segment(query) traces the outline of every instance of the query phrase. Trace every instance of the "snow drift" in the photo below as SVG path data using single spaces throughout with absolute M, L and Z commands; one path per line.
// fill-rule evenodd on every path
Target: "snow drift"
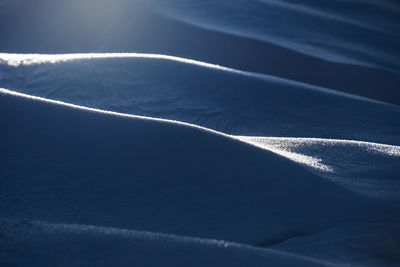
M 283 0 L 232 1 L 52 0 L 22 1 L 0 0 L 0 266 L 111 265 L 172 266 L 329 266 L 333 265 L 398 266 L 400 261 L 400 101 L 398 89 L 400 83 L 399 44 L 400 6 L 391 0 L 336 1 L 332 2 Z
M 265 246 L 276 244 L 288 239 L 320 231 L 333 226 L 355 221 L 398 221 L 398 200 L 383 200 L 361 196 L 320 177 L 293 163 L 264 150 L 260 150 L 213 132 L 201 130 L 191 126 L 151 119 L 115 115 L 99 112 L 89 112 L 82 108 L 72 108 L 62 104 L 14 95 L 4 90 L 0 100 L 1 120 L 6 131 L 1 131 L 3 152 L 1 160 L 3 175 L 0 204 L 1 217 L 13 220 L 44 221 L 55 223 L 84 224 L 133 229 L 196 237 L 213 238 Z
M 362 97 L 266 75 L 245 72 L 189 59 L 150 54 L 86 54 L 42 55 L 0 54 L 0 83 L 1 87 L 30 94 L 77 104 L 126 113 L 185 121 L 230 134 L 247 135 L 332 138 L 360 140 L 400 145 L 398 122 L 400 118 L 400 109 L 396 106 L 390 105 Z
M 206 28 L 270 42 L 296 51 L 327 60 L 349 64 L 354 64 L 386 69 L 397 72 L 400 70 L 400 57 L 395 51 L 400 45 L 399 39 L 400 35 L 398 30 L 400 26 L 399 16 L 400 12 L 399 6 L 389 1 L 365 1 L 362 5 L 356 1 L 352 2 L 338 2 L 334 4 L 326 4 L 319 1 L 311 0 L 301 2 L 290 0 L 270 0 L 258 1 L 236 0 L 214 1 L 210 0 L 202 1 L 184 1 L 180 0 L 166 1 L 152 0 L 150 5 L 157 10 L 173 18 L 177 19 Z
M 201 266 L 218 265 L 241 266 L 249 264 L 253 266 L 278 265 L 293 266 L 305 265 L 322 266 L 330 266 L 326 262 L 313 259 L 271 249 L 264 249 L 231 242 L 200 238 L 193 238 L 116 228 L 98 227 L 91 225 L 63 224 L 53 224 L 42 222 L 16 221 L 1 221 L 0 226 L 1 232 L 6 241 L 0 241 L 0 264 L 6 265 L 16 261 L 18 265 L 41 266 L 51 266 L 63 264 L 77 266 L 92 265 L 101 266 L 132 265 L 163 266 L 168 261 L 168 265 L 179 266 Z
M 399 179 L 392 176 L 400 170 L 398 162 L 400 147 L 386 144 L 398 144 L 400 111 L 397 107 L 369 99 L 327 89 L 298 83 L 270 76 L 246 72 L 194 60 L 163 55 L 127 53 L 125 54 L 70 54 L 48 55 L 0 54 L 0 59 L 4 63 L 0 67 L 0 85 L 18 91 L 90 107 L 138 115 L 183 121 L 232 135 L 237 139 L 268 150 L 306 166 L 316 174 L 361 194 L 387 199 L 399 197 L 400 184 Z M 310 103 L 318 103 L 311 110 Z M 381 124 L 377 133 L 376 124 Z M 316 136 L 321 139 L 310 138 Z
M 397 48 L 399 44 L 396 32 L 399 27 L 398 4 L 391 1 L 348 2 L 322 3 L 318 1 L 304 1 L 300 4 L 292 1 L 202 1 L 198 3 L 194 1 L 167 1 L 105 0 L 73 0 L 69 1 L 38 0 L 34 1 L 5 1 L 0 11 L 0 36 L 4 36 L 0 45 L 0 52 L 25 53 L 129 52 L 142 52 L 156 54 L 166 54 L 195 59 L 249 71 L 270 74 L 284 78 L 370 97 L 392 103 L 399 104 L 398 84 L 400 83 Z

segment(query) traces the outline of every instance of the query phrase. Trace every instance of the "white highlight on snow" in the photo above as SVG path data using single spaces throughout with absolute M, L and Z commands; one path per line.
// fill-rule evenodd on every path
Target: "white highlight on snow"
M 370 142 L 350 140 L 333 139 L 313 138 L 276 137 L 243 136 L 234 136 L 242 141 L 250 144 L 270 151 L 296 162 L 326 173 L 334 173 L 335 171 L 333 167 L 323 162 L 323 159 L 315 156 L 324 152 L 313 152 L 314 157 L 299 153 L 299 151 L 305 154 L 304 147 L 316 147 L 327 146 L 331 147 L 336 146 L 356 146 L 370 152 L 384 154 L 382 155 L 393 157 L 400 157 L 400 146 L 389 145 Z
M 54 64 L 64 62 L 79 60 L 101 59 L 122 58 L 137 58 L 160 59 L 174 61 L 184 63 L 191 64 L 203 67 L 216 69 L 233 72 L 240 73 L 245 73 L 245 72 L 222 66 L 215 64 L 208 63 L 201 61 L 179 57 L 161 54 L 137 53 L 85 53 L 63 54 L 22 54 L 4 53 L 0 53 L 0 62 L 5 62 L 11 66 L 17 67 L 21 65 L 31 65 L 47 63 Z
M 333 168 L 327 165 L 323 164 L 321 159 L 297 153 L 291 152 L 285 145 L 287 140 L 294 140 L 297 138 L 290 138 L 268 137 L 262 137 L 240 136 L 235 137 L 244 142 L 252 145 L 275 153 L 291 160 L 298 163 L 326 172 L 333 172 Z M 273 141 L 279 141 L 277 142 L 270 142 Z
M 10 225 L 15 225 L 21 221 L 13 220 L 2 220 L 0 222 L 5 226 L 3 230 L 7 231 L 13 231 L 19 233 L 29 234 L 31 230 L 36 232 L 36 233 L 49 234 L 53 236 L 57 236 L 57 234 L 69 234 L 67 233 L 77 234 L 80 236 L 85 236 L 85 234 L 91 234 L 103 236 L 108 236 L 121 237 L 125 239 L 136 240 L 146 244 L 156 243 L 168 245 L 173 247 L 180 244 L 184 244 L 188 246 L 199 244 L 212 247 L 218 247 L 223 249 L 234 248 L 241 249 L 245 251 L 251 251 L 262 254 L 296 258 L 308 261 L 311 263 L 317 263 L 326 266 L 335 266 L 335 265 L 318 259 L 286 251 L 279 250 L 271 248 L 262 248 L 246 244 L 222 240 L 198 237 L 193 237 L 166 233 L 162 233 L 122 228 L 109 227 L 85 224 L 54 223 L 43 221 L 24 221 L 26 226 L 28 223 L 28 227 L 18 229 L 18 232 L 13 229 L 9 229 Z
M 206 68 L 229 72 L 264 80 L 274 81 L 280 83 L 285 83 L 292 86 L 299 86 L 303 89 L 306 89 L 322 93 L 327 94 L 349 98 L 361 101 L 366 101 L 372 103 L 391 105 L 387 103 L 365 97 L 316 86 L 268 75 L 238 70 L 231 68 L 196 60 L 174 56 L 161 54 L 137 53 L 85 53 L 63 54 L 27 54 L 5 53 L 0 53 L 0 63 L 6 64 L 13 67 L 25 66 L 41 64 L 52 64 L 80 60 L 103 59 L 130 58 L 144 58 L 151 59 L 166 60 L 188 64 Z
M 269 141 L 275 143 L 277 142 L 282 144 L 279 146 L 288 148 L 292 147 L 296 147 L 306 145 L 318 144 L 329 145 L 350 145 L 362 147 L 368 150 L 384 154 L 390 156 L 400 157 L 400 148 L 399 146 L 383 144 L 362 141 L 350 140 L 333 139 L 315 138 L 297 138 L 283 137 L 285 138 L 279 137 L 248 137 L 257 142 L 267 142 Z
M 368 150 L 371 150 L 389 156 L 400 157 L 400 146 L 389 145 L 369 142 L 350 140 L 311 138 L 270 137 L 248 136 L 239 136 L 231 135 L 204 127 L 193 124 L 180 121 L 158 118 L 135 115 L 87 107 L 50 99 L 30 95 L 13 91 L 8 89 L 0 88 L 0 94 L 6 94 L 25 98 L 64 106 L 81 110 L 128 118 L 148 120 L 174 124 L 187 127 L 191 127 L 238 141 L 269 151 L 295 162 L 318 171 L 326 173 L 334 173 L 335 171 L 333 167 L 323 162 L 321 158 L 310 156 L 300 153 L 303 150 L 295 149 L 305 144 L 330 144 L 353 145 L 360 146 Z
M 86 232 L 97 233 L 105 235 L 122 236 L 126 238 L 138 238 L 161 239 L 167 239 L 175 241 L 184 242 L 195 242 L 209 245 L 213 245 L 226 248 L 232 246 L 238 246 L 239 244 L 227 241 L 214 239 L 208 239 L 192 237 L 182 236 L 178 235 L 135 230 L 121 228 L 107 227 L 98 226 L 82 224 L 67 224 L 61 223 L 59 224 L 49 223 L 41 221 L 34 221 L 30 223 L 35 225 L 40 226 L 42 230 L 58 231 L 69 232 L 80 232 L 78 233 Z

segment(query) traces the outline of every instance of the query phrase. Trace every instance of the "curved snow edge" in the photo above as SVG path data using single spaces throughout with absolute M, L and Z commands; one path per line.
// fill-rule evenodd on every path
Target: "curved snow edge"
M 305 89 L 316 91 L 325 94 L 329 94 L 377 104 L 383 104 L 389 106 L 397 106 L 392 104 L 362 96 L 352 94 L 338 91 L 333 89 L 325 88 L 300 82 L 269 75 L 245 71 L 235 69 L 219 65 L 192 59 L 169 55 L 144 53 L 84 53 L 62 54 L 27 54 L 5 53 L 0 53 L 0 63 L 6 64 L 13 67 L 25 66 L 43 64 L 54 64 L 79 60 L 106 59 L 129 58 L 139 58 L 165 60 L 194 65 L 200 67 L 218 70 L 251 77 L 263 80 L 271 80 L 295 86 L 300 86 Z
M 293 141 L 304 142 L 305 140 L 317 142 L 324 142 L 348 144 L 353 144 L 365 146 L 369 146 L 376 151 L 396 157 L 400 156 L 400 146 L 389 145 L 370 142 L 351 140 L 330 139 L 314 138 L 267 137 L 251 136 L 241 136 L 231 135 L 208 128 L 185 122 L 174 120 L 136 115 L 117 112 L 87 107 L 56 100 L 25 94 L 3 88 L 0 88 L 0 94 L 10 95 L 53 104 L 64 106 L 75 109 L 127 118 L 155 121 L 163 123 L 166 123 L 195 128 L 210 133 L 218 135 L 256 147 L 273 153 L 295 162 L 318 170 L 324 172 L 331 173 L 335 171 L 329 166 L 322 163 L 320 159 L 298 153 L 294 153 L 289 150 L 271 145 L 262 141 L 268 139 L 286 141 Z
M 80 234 L 91 233 L 109 236 L 115 236 L 130 239 L 138 239 L 142 242 L 169 242 L 207 246 L 218 248 L 227 249 L 231 248 L 244 250 L 253 253 L 282 257 L 291 257 L 300 260 L 323 265 L 326 266 L 333 266 L 329 262 L 289 252 L 268 248 L 261 248 L 245 244 L 221 240 L 197 237 L 193 237 L 170 234 L 145 231 L 120 228 L 98 226 L 94 225 L 78 224 L 53 223 L 41 221 L 26 221 L 4 220 L 0 222 L 0 223 L 21 225 L 28 226 L 35 226 L 45 233 L 55 234 L 53 232 L 59 232 Z M 3 229 L 7 231 L 11 229 Z M 37 228 L 32 228 L 38 231 Z

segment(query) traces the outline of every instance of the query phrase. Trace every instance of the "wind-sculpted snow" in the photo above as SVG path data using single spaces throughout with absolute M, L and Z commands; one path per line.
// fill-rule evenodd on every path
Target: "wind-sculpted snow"
M 400 226 L 398 222 L 394 224 L 388 223 L 382 223 L 378 224 L 372 223 L 356 223 L 340 225 L 313 235 L 295 238 L 271 247 L 273 248 L 289 252 L 296 253 L 342 265 L 357 266 L 397 266 L 400 261 Z
M 56 266 L 60 265 L 75 266 L 140 266 L 144 265 L 151 266 L 164 266 L 167 261 L 170 266 L 205 266 L 216 265 L 243 266 L 249 264 L 253 266 L 279 265 L 292 266 L 330 266 L 329 263 L 271 249 L 265 249 L 224 241 L 170 235 L 124 229 L 75 224 L 53 224 L 44 222 L 14 221 L 1 221 L 0 230 L 3 237 L 0 241 L 0 263 L 36 266 Z M 86 249 L 90 247 L 90 252 Z
M 284 157 L 290 160 L 310 168 L 313 172 L 336 183 L 343 185 L 348 189 L 356 192 L 360 194 L 372 196 L 385 199 L 399 198 L 400 186 L 400 180 L 392 175 L 400 171 L 399 157 L 400 159 L 400 147 L 391 145 L 380 144 L 368 142 L 345 140 L 306 138 L 259 137 L 230 135 L 203 127 L 185 122 L 120 113 L 112 111 L 102 110 L 80 106 L 68 103 L 28 95 L 0 88 L 0 93 L 23 97 L 30 99 L 42 101 L 84 110 L 129 118 L 150 120 L 175 124 L 188 127 L 192 127 L 228 138 L 240 141 L 263 149 Z
M 281 158 L 233 141 L 240 140 L 299 162 L 307 165 L 307 158 L 318 156 L 322 158 L 322 164 L 332 164 L 329 170 L 334 172 L 347 160 L 356 160 L 350 156 L 341 162 L 325 154 L 327 150 L 340 149 L 346 153 L 348 147 L 373 162 L 381 155 L 386 167 L 391 165 L 388 157 L 399 157 L 399 147 L 354 141 L 286 138 L 270 138 L 231 136 L 187 123 L 150 118 L 88 108 L 62 102 L 50 100 L 2 89 L 0 99 L 0 118 L 5 131 L 1 131 L 2 148 L 1 161 L 3 178 L 0 183 L 0 217 L 10 219 L 96 225 L 114 228 L 42 223 L 2 223 L 0 244 L 4 262 L 22 265 L 27 262 L 39 265 L 52 265 L 58 258 L 47 258 L 49 249 L 63 259 L 70 257 L 83 264 L 116 262 L 115 257 L 125 262 L 140 263 L 147 262 L 157 264 L 157 259 L 174 260 L 178 264 L 187 264 L 187 260 L 202 256 L 203 260 L 232 261 L 240 265 L 244 262 L 257 264 L 314 265 L 338 261 L 319 253 L 322 262 L 281 252 L 258 249 L 223 241 L 219 242 L 129 231 L 120 228 L 146 230 L 180 235 L 214 238 L 264 246 L 274 245 L 288 239 L 314 233 L 343 223 L 355 221 L 398 221 L 398 201 L 388 187 L 385 193 L 381 185 L 378 198 L 366 198 L 359 194 L 353 194 L 345 187 L 341 187 L 312 173 L 328 171 L 320 169 L 311 173 Z M 381 263 L 393 262 L 393 251 L 374 261 Z M 294 245 L 282 250 L 294 250 L 297 255 L 308 255 L 307 251 L 298 251 Z M 84 255 L 78 253 L 90 244 L 92 249 Z M 363 244 L 367 251 L 376 249 L 373 245 Z M 160 257 L 146 257 L 155 251 L 159 251 Z M 399 163 L 393 162 L 394 172 Z M 375 151 L 366 154 L 364 150 Z
M 321 1 L 317 0 L 172 0 L 168 1 L 152 0 L 0 0 L 0 266 L 325 266 L 400 266 L 400 71 L 400 5 L 394 0 Z
M 398 83 L 400 85 L 398 39 L 395 34 L 399 27 L 396 3 L 390 4 L 382 1 L 362 3 L 307 1 L 300 4 L 283 1 L 264 2 L 260 1 L 186 1 L 185 5 L 189 10 L 195 5 L 200 5 L 194 12 L 203 12 L 206 5 L 215 5 L 216 9 L 209 14 L 203 13 L 205 17 L 211 16 L 220 10 L 222 14 L 216 19 L 229 28 L 246 28 L 235 35 L 227 31 L 212 19 L 204 19 L 192 15 L 190 10 L 184 11 L 183 16 L 192 16 L 188 19 L 193 23 L 188 23 L 175 19 L 182 13 L 173 11 L 171 16 L 164 15 L 170 8 L 182 11 L 180 3 L 176 1 L 164 1 L 157 3 L 153 1 L 121 0 L 46 0 L 24 1 L 5 1 L 5 6 L 1 8 L 0 25 L 0 52 L 29 53 L 143 52 L 147 53 L 172 55 L 200 60 L 233 68 L 266 74 L 355 94 L 399 105 Z M 197 21 L 205 21 L 210 27 L 205 28 L 197 27 Z M 170 6 L 160 12 L 155 11 L 158 4 Z M 267 39 L 248 37 L 256 32 Z M 340 59 L 339 62 L 327 61 L 330 57 Z M 358 65 L 344 64 L 350 60 Z M 251 5 L 260 7 L 252 10 Z M 272 35 L 265 36 L 264 31 Z M 270 27 L 263 28 L 265 23 Z
M 245 135 L 300 137 L 314 137 L 369 141 L 396 145 L 400 144 L 398 122 L 400 118 L 400 109 L 395 106 L 353 95 L 264 75 L 238 71 L 202 62 L 161 55 L 124 54 L 30 55 L 1 54 L 0 57 L 5 64 L 0 65 L 0 86 L 17 91 L 86 106 L 126 113 L 184 121 L 230 134 Z
M 0 261 L 3 265 L 56 266 L 62 264 L 66 264 L 74 266 L 87 265 L 105 266 L 116 265 L 142 265 L 145 261 L 146 265 L 160 266 L 167 262 L 175 266 L 208 266 L 213 264 L 235 266 L 241 266 L 249 264 L 256 266 L 276 265 L 283 266 L 327 266 L 350 263 L 354 265 L 371 266 L 381 266 L 383 262 L 389 263 L 400 256 L 400 249 L 396 242 L 399 238 L 400 229 L 399 225 L 391 224 L 345 224 L 311 236 L 295 238 L 273 247 L 273 249 L 260 248 L 226 241 L 179 236 L 116 228 L 77 224 L 56 224 L 34 221 L 4 221 L 0 221 L 0 232 L 2 237 L 0 241 Z M 325 246 L 324 253 L 320 253 L 321 246 Z M 298 254 L 305 254 L 311 257 L 298 256 Z M 307 247 L 303 244 L 307 239 Z M 91 246 L 91 250 L 86 249 Z
M 39 220 L 52 222 L 88 224 L 227 240 L 255 244 L 271 244 L 292 236 L 295 232 L 312 233 L 344 222 L 359 221 L 387 221 L 398 220 L 398 201 L 365 197 L 320 177 L 293 163 L 271 153 L 251 147 L 219 133 L 177 123 L 97 111 L 31 97 L 27 98 L 17 93 L 11 94 L 3 90 L 0 99 L 0 117 L 4 131 L 1 132 L 2 147 L 1 160 L 2 173 L 0 201 L 0 214 L 2 218 L 25 220 Z
M 0 62 L 5 63 L 11 66 L 16 67 L 23 65 L 34 65 L 48 63 L 53 64 L 72 61 L 80 60 L 101 59 L 130 58 L 138 58 L 157 59 L 173 61 L 184 63 L 191 64 L 203 67 L 222 70 L 250 75 L 252 74 L 248 73 L 221 66 L 200 61 L 173 56 L 157 54 L 135 53 L 87 53 L 65 54 L 26 54 L 0 53 Z
M 1 54 L 0 59 L 5 63 L 0 70 L 0 84 L 18 91 L 55 99 L 79 105 L 142 116 L 149 116 L 189 123 L 197 125 L 218 131 L 226 137 L 233 138 L 273 152 L 307 167 L 315 173 L 360 194 L 386 199 L 398 198 L 400 189 L 399 177 L 392 175 L 399 172 L 399 147 L 379 143 L 398 144 L 400 112 L 398 107 L 363 98 L 326 89 L 301 84 L 264 75 L 249 73 L 197 61 L 163 55 L 141 54 L 79 54 L 43 55 Z M 310 111 L 310 103 L 319 103 Z M 352 139 L 369 141 L 347 141 Z M 316 136 L 326 139 L 309 138 Z M 295 99 L 287 99 L 289 94 Z M 292 138 L 297 135 L 304 138 Z M 380 125 L 378 132 L 375 125 Z
M 312 171 L 332 181 L 361 194 L 382 198 L 400 198 L 400 180 L 397 173 L 400 173 L 400 147 L 396 146 L 357 141 L 313 138 L 296 138 L 262 137 L 236 136 L 236 138 L 253 145 L 270 151 L 311 168 Z
M 394 2 L 379 1 L 347 2 L 324 3 L 320 1 L 310 0 L 301 2 L 290 0 L 265 0 L 261 1 L 231 0 L 215 1 L 211 0 L 199 1 L 185 1 L 181 0 L 167 1 L 144 1 L 161 13 L 173 18 L 208 29 L 220 31 L 265 41 L 303 53 L 330 61 L 368 66 L 390 70 L 398 73 L 400 69 L 400 58 L 397 50 L 400 45 L 399 33 L 400 23 L 400 6 Z

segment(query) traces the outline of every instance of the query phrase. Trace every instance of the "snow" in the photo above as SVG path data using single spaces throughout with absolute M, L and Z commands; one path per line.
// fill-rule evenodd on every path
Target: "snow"
M 353 223 L 340 225 L 331 229 L 306 237 L 301 237 L 281 243 L 273 248 L 318 258 L 327 259 L 331 262 L 342 265 L 378 266 L 383 265 L 392 266 L 396 266 L 400 260 L 400 247 L 398 242 L 400 233 L 400 229 L 398 224 L 380 223 L 381 224 L 371 223 Z M 322 254 L 318 252 L 324 247 Z
M 330 8 L 330 4 L 321 5 L 318 1 L 310 0 L 299 2 L 291 0 L 267 0 L 263 1 L 229 0 L 215 2 L 211 0 L 201 1 L 184 1 L 180 0 L 166 1 L 153 0 L 147 2 L 151 7 L 172 18 L 202 27 L 256 39 L 276 44 L 312 56 L 335 62 L 381 68 L 396 72 L 400 71 L 399 58 L 394 52 L 399 45 L 399 33 L 395 26 L 399 27 L 400 23 L 396 17 L 400 12 L 399 8 L 382 11 L 385 7 L 385 3 L 373 4 L 366 1 L 361 5 L 355 2 L 343 3 L 335 3 L 334 8 Z M 370 11 L 375 10 L 366 18 L 362 10 Z M 391 22 L 389 27 L 381 22 L 382 19 Z M 351 9 L 355 11 L 348 14 L 342 9 Z M 350 31 L 353 38 L 348 38 Z M 360 42 L 360 40 L 368 40 L 368 42 Z
M 311 0 L 299 1 L 292 0 L 224 1 L 60 0 L 0 1 L 0 266 L 361 266 L 398 266 L 400 262 L 400 153 L 399 43 L 400 6 L 392 0 L 377 1 L 365 0 L 325 2 Z
M 328 263 L 314 259 L 272 249 L 262 249 L 241 244 L 217 240 L 185 237 L 125 229 L 73 224 L 54 224 L 43 222 L 15 221 L 2 221 L 0 224 L 1 234 L 8 239 L 4 244 L 0 242 L 1 256 L 0 263 L 7 264 L 6 258 L 15 260 L 19 265 L 40 266 L 50 266 L 65 264 L 76 266 L 91 265 L 102 266 L 119 265 L 123 266 L 128 265 L 136 266 L 140 265 L 155 266 L 161 266 L 165 264 L 176 266 L 201 266 L 218 265 L 241 266 L 248 264 L 252 266 L 278 265 L 293 266 L 305 265 L 322 266 L 331 266 Z
M 387 201 L 362 197 L 317 176 L 303 168 L 271 153 L 255 149 L 215 133 L 164 121 L 141 119 L 84 109 L 14 93 L 10 94 L 3 90 L 1 100 L 1 118 L 4 128 L 1 140 L 8 140 L 3 146 L 2 164 L 7 167 L 2 181 L 1 208 L 3 218 L 58 223 L 86 224 L 120 228 L 126 228 L 197 237 L 213 238 L 256 245 L 261 244 L 274 244 L 279 240 L 284 240 L 294 232 L 314 233 L 344 222 L 361 221 L 398 221 L 397 201 Z
M 15 91 L 90 107 L 125 113 L 183 121 L 212 129 L 229 134 L 259 136 L 312 137 L 367 141 L 390 144 L 400 144 L 397 126 L 400 113 L 400 109 L 396 106 L 333 90 L 300 83 L 265 75 L 253 75 L 238 71 L 221 69 L 206 64 L 189 63 L 186 59 L 160 60 L 158 55 L 127 55 L 119 55 L 123 58 L 114 58 L 114 54 L 62 55 L 36 55 L 34 60 L 39 60 L 42 64 L 14 67 L 7 64 L 11 60 L 31 62 L 32 56 L 1 54 L 5 64 L 0 64 L 0 86 Z M 96 59 L 85 59 L 85 57 L 101 57 Z M 56 63 L 61 58 L 68 61 Z M 310 108 L 311 103 L 319 103 Z M 375 127 L 379 124 L 379 133 Z
M 182 126 L 195 128 L 225 137 L 231 139 L 240 141 L 271 152 L 311 168 L 317 174 L 332 181 L 343 185 L 349 189 L 359 193 L 384 199 L 399 198 L 400 184 L 398 179 L 393 179 L 391 174 L 396 173 L 400 170 L 398 162 L 400 155 L 400 146 L 389 145 L 367 142 L 348 140 L 327 139 L 315 138 L 290 138 L 243 136 L 231 135 L 193 124 L 175 120 L 171 120 L 128 114 L 86 107 L 55 100 L 46 99 L 0 88 L 0 93 L 16 96 L 69 107 L 82 110 L 129 118 L 149 120 L 153 121 L 176 124 Z M 379 178 L 375 178 L 378 172 Z

